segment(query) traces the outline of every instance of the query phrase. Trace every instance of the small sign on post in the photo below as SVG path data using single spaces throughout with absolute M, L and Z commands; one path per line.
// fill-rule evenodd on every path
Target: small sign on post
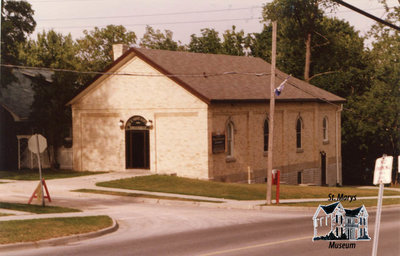
M 28 141 L 28 146 L 29 150 L 37 155 L 39 171 L 40 184 L 41 190 L 40 192 L 42 196 L 41 198 L 42 200 L 42 206 L 45 206 L 45 203 L 43 189 L 43 183 L 41 166 L 41 162 L 40 153 L 44 152 L 44 151 L 47 147 L 47 142 L 46 138 L 39 134 L 35 134 L 31 136 L 31 137 Z
M 387 184 L 391 183 L 392 173 L 393 157 L 384 155 L 383 157 L 377 159 L 375 165 L 374 175 L 373 184 L 375 185 L 379 185 L 380 183 Z
M 379 190 L 377 208 L 375 224 L 375 230 L 373 247 L 372 251 L 372 255 L 375 256 L 377 255 L 377 252 L 379 236 L 380 221 L 382 204 L 383 194 L 383 190 L 384 184 L 390 184 L 391 182 L 393 158 L 392 156 L 383 155 L 382 157 L 377 159 L 375 165 L 373 184 L 375 185 L 379 184 Z

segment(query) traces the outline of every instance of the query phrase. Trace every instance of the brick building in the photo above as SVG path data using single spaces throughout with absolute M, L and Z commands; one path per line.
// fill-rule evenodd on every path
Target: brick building
M 134 168 L 148 169 L 153 174 L 175 173 L 179 176 L 233 182 L 247 181 L 249 169 L 253 181 L 262 182 L 266 176 L 268 132 L 270 65 L 260 58 L 157 50 L 134 48 L 127 49 L 122 45 L 115 45 L 114 52 L 117 58 L 104 74 L 99 76 L 70 102 L 73 116 L 73 166 L 75 170 L 104 171 L 128 170 Z M 276 100 L 273 167 L 281 170 L 282 181 L 291 184 L 306 183 L 334 185 L 341 182 L 340 115 L 340 106 L 344 99 L 295 78 L 290 78 L 282 93 Z M 288 76 L 277 69 L 276 84 L 280 83 Z

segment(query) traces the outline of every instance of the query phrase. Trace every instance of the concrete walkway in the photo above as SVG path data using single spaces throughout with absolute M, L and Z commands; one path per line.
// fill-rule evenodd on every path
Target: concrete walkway
M 46 199 L 46 205 L 54 205 L 81 209 L 86 214 L 95 214 L 97 209 L 102 208 L 102 210 L 116 198 L 115 196 L 76 192 L 71 191 L 81 189 L 93 189 L 107 191 L 142 194 L 166 197 L 170 197 L 194 200 L 201 200 L 215 202 L 217 203 L 194 202 L 185 202 L 190 204 L 204 205 L 210 207 L 248 209 L 259 209 L 261 205 L 265 204 L 265 200 L 237 200 L 218 198 L 213 198 L 201 196 L 173 194 L 169 193 L 153 192 L 113 188 L 99 187 L 95 185 L 98 182 L 114 180 L 146 175 L 151 175 L 147 170 L 137 170 L 126 172 L 116 172 L 71 178 L 50 180 L 46 181 L 52 201 L 50 204 Z M 0 189 L 2 197 L 2 201 L 11 202 L 26 203 L 39 182 L 37 181 L 28 181 L 0 180 L 7 183 L 0 184 Z M 136 202 L 159 203 L 166 200 L 168 204 L 185 204 L 184 201 L 174 201 L 161 199 L 139 198 L 131 198 Z M 327 201 L 327 198 L 310 198 L 308 199 L 281 199 L 280 203 L 312 202 L 321 201 Z M 357 197 L 357 199 L 376 199 L 377 196 L 369 197 Z M 0 217 L 0 221 L 10 218 L 17 218 L 17 216 Z M 400 198 L 400 196 L 385 196 L 385 198 Z M 363 188 L 376 189 L 378 193 L 377 187 L 361 187 Z M 18 216 L 27 214 L 21 213 Z M 28 215 L 32 217 L 37 215 Z M 397 187 L 395 190 L 400 191 Z M 67 214 L 58 214 L 61 215 L 69 215 Z M 275 203 L 275 199 L 271 202 Z M 278 208 L 282 209 L 282 205 Z M 2 210 L 0 212 L 6 212 Z

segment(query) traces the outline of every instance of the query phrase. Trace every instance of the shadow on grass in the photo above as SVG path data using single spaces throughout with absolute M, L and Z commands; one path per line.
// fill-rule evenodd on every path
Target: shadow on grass
M 63 207 L 53 206 L 46 206 L 44 207 L 40 205 L 28 204 L 12 203 L 4 202 L 0 202 L 0 209 L 5 209 L 19 211 L 29 212 L 38 214 L 55 213 L 79 212 L 81 211 L 77 209 Z
M 69 178 L 83 176 L 101 174 L 108 172 L 98 172 L 80 171 L 66 170 L 46 169 L 42 169 L 42 177 L 46 179 L 46 180 L 55 179 Z M 39 180 L 39 173 L 38 169 L 34 170 L 28 169 L 21 170 L 5 171 L 0 171 L 0 179 L 23 180 Z

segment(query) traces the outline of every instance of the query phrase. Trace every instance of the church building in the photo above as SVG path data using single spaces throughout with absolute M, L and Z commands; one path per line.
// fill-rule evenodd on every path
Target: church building
M 128 48 L 123 45 L 114 45 L 114 62 L 88 86 L 68 103 L 72 107 L 73 129 L 73 169 L 81 171 L 128 171 L 132 169 L 145 169 L 154 174 L 175 174 L 179 176 L 209 180 L 232 182 L 264 182 L 267 172 L 269 130 L 270 64 L 259 58 L 243 56 L 235 56 L 135 48 Z M 276 96 L 273 141 L 273 168 L 281 170 L 281 181 L 288 184 L 303 184 L 334 185 L 342 183 L 341 162 L 341 105 L 344 99 L 296 78 L 290 77 L 280 95 Z M 277 69 L 276 74 L 276 87 L 289 76 Z

